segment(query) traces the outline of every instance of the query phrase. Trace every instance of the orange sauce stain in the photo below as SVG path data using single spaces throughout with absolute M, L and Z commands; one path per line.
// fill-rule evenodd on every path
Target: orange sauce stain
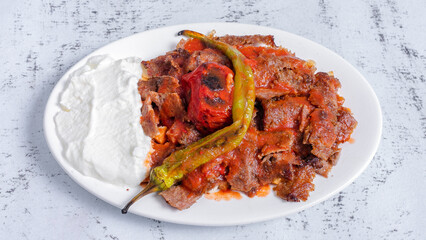
M 151 165 L 151 153 L 150 151 L 147 155 L 147 156 L 143 163 L 144 166 L 149 169 Z
M 257 190 L 256 195 L 258 197 L 266 197 L 270 192 L 271 188 L 269 184 L 263 186 Z
M 219 190 L 219 191 L 211 193 L 208 193 L 204 195 L 207 199 L 219 201 L 223 200 L 228 201 L 234 198 L 235 199 L 240 199 L 242 198 L 241 193 L 230 190 Z
M 144 178 L 143 182 L 147 181 L 148 178 L 149 181 L 149 176 L 152 164 L 152 160 L 151 162 L 152 156 L 153 151 L 154 153 L 153 145 L 153 141 L 151 141 L 151 150 L 148 152 L 146 157 L 144 161 L 143 160 L 143 165 L 145 166 L 147 170 L 146 174 L 147 178 L 145 180 Z
M 355 139 L 351 138 L 350 138 L 348 142 L 352 144 L 355 143 Z

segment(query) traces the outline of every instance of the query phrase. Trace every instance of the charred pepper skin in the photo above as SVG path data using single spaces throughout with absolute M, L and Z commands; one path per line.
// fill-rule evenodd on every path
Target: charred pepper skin
M 200 33 L 188 30 L 183 30 L 177 34 L 201 40 L 204 43 L 223 52 L 232 62 L 235 74 L 234 77 L 234 88 L 232 110 L 233 123 L 229 126 L 215 132 L 181 150 L 176 151 L 164 160 L 163 164 L 151 170 L 150 177 L 150 183 L 122 209 L 122 214 L 126 213 L 129 207 L 140 198 L 152 192 L 163 191 L 168 189 L 180 181 L 187 174 L 191 172 L 200 166 L 238 147 L 246 133 L 250 125 L 254 108 L 255 98 L 255 89 L 253 73 L 252 69 L 244 55 L 235 48 L 225 43 L 214 40 Z

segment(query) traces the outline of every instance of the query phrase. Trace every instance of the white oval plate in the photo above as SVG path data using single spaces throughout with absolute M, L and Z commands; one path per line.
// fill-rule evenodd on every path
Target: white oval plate
M 351 137 L 356 141 L 351 144 L 344 144 L 339 162 L 332 170 L 328 179 L 318 176 L 314 179 L 315 189 L 310 195 L 308 201 L 296 203 L 283 201 L 272 192 L 266 197 L 249 198 L 244 195 L 242 200 L 216 201 L 202 198 L 188 210 L 180 211 L 168 206 L 162 198 L 154 193 L 138 201 L 129 211 L 135 214 L 159 220 L 182 224 L 213 226 L 244 224 L 268 220 L 300 211 L 323 201 L 337 193 L 354 181 L 364 170 L 368 166 L 378 147 L 381 135 L 382 125 L 381 111 L 377 97 L 365 78 L 350 64 L 340 56 L 328 49 L 316 43 L 299 36 L 283 31 L 266 27 L 232 23 L 203 23 L 199 24 L 190 24 L 167 27 L 144 32 L 127 37 L 109 44 L 88 55 L 71 68 L 58 82 L 50 95 L 45 109 L 44 122 L 44 132 L 49 147 L 56 160 L 72 179 L 85 189 L 99 198 L 119 208 L 123 207 L 141 188 L 132 188 L 128 191 L 123 187 L 119 187 L 84 176 L 72 168 L 64 158 L 62 154 L 62 146 L 57 136 L 53 119 L 55 114 L 60 110 L 58 104 L 59 96 L 63 89 L 70 73 L 83 65 L 89 57 L 102 54 L 108 54 L 116 58 L 135 56 L 148 60 L 174 49 L 181 37 L 175 36 L 178 31 L 188 29 L 206 33 L 214 29 L 217 35 L 230 34 L 234 35 L 257 34 L 270 34 L 275 36 L 276 43 L 285 47 L 296 53 L 297 57 L 304 59 L 311 59 L 316 62 L 318 71 L 334 71 L 335 76 L 343 83 L 340 93 L 346 100 L 345 106 L 350 108 L 358 121 L 358 125 Z M 118 208 L 116 214 L 121 214 Z

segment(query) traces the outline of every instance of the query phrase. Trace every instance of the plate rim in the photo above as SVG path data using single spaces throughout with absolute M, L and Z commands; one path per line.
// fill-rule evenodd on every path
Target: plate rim
M 277 213 L 251 219 L 221 223 L 217 222 L 206 222 L 200 223 L 191 221 L 170 219 L 160 216 L 155 216 L 151 214 L 143 214 L 130 210 L 129 212 L 145 217 L 162 221 L 180 224 L 200 226 L 229 226 L 259 222 L 265 221 L 285 216 L 299 212 L 325 201 L 340 192 L 349 185 L 355 181 L 365 170 L 371 162 L 377 151 L 381 141 L 383 122 L 383 118 L 379 100 L 372 87 L 366 79 L 352 64 L 336 53 L 328 48 L 305 37 L 279 29 L 271 27 L 258 25 L 238 23 L 218 22 L 203 22 L 199 23 L 193 23 L 174 25 L 152 29 L 127 36 L 108 43 L 90 53 L 68 68 L 68 70 L 61 76 L 52 89 L 45 105 L 43 119 L 43 133 L 51 154 L 55 160 L 60 166 L 75 183 L 96 197 L 116 207 L 121 208 L 109 199 L 106 199 L 87 187 L 74 177 L 74 170 L 77 174 L 81 174 L 73 169 L 69 169 L 60 161 L 52 147 L 52 140 L 48 135 L 49 121 L 53 120 L 48 118 L 47 111 L 52 103 L 57 103 L 53 98 L 53 92 L 59 88 L 59 83 L 63 81 L 68 76 L 86 62 L 88 58 L 96 55 L 112 45 L 120 42 L 124 42 L 129 39 L 139 35 L 152 33 L 152 32 L 178 28 L 196 28 L 211 25 L 235 26 L 253 28 L 262 28 L 263 30 L 278 31 L 296 38 L 303 39 L 316 47 L 325 49 L 336 57 L 354 72 L 367 88 L 370 94 L 373 98 L 377 113 L 378 121 L 378 133 L 374 142 L 373 150 L 369 155 L 368 159 L 349 180 L 324 196 L 319 198 L 314 201 L 307 203 L 300 207 L 294 208 L 284 213 L 277 211 Z

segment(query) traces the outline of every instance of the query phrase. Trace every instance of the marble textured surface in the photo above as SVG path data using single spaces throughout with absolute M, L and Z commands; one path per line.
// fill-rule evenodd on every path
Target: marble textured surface
M 90 1 L 86 0 L 70 1 L 0 1 L 0 229 L 1 239 L 255 239 L 284 239 L 288 238 L 337 239 L 425 239 L 426 187 L 426 68 L 426 22 L 422 16 L 426 10 L 426 2 L 421 0 L 397 1 L 346 1 L 332 0 L 300 1 L 187 1 Z M 87 192 L 70 179 L 51 156 L 43 137 L 42 122 L 44 105 L 53 87 L 66 70 L 90 52 L 110 42 L 135 33 L 159 27 L 184 23 L 213 21 L 239 22 L 269 26 L 291 32 L 318 42 L 338 53 L 359 69 L 369 81 L 381 102 L 384 122 L 383 137 L 378 151 L 367 170 L 351 185 L 334 197 L 308 210 L 279 219 L 248 225 L 228 227 L 196 227 L 171 224 L 132 215 L 122 216 L 118 210 Z

